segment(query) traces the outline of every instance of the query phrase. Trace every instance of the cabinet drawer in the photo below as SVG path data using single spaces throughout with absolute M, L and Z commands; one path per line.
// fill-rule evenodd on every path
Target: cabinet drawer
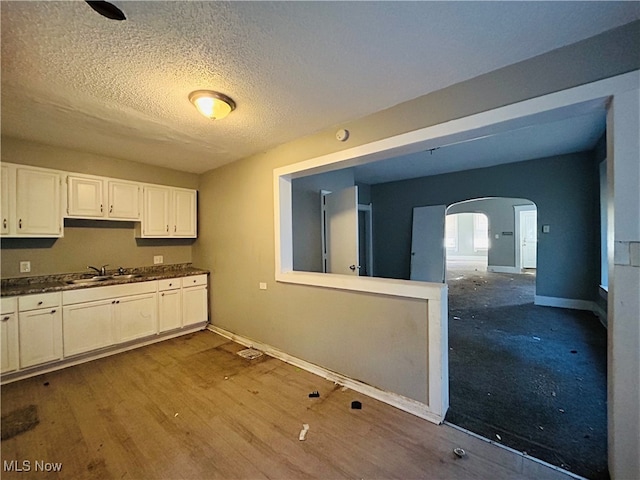
M 182 280 L 182 286 L 185 288 L 195 286 L 203 285 L 207 285 L 207 276 L 206 274 L 204 275 L 198 275 L 186 277 L 185 276 Z
M 19 311 L 26 311 L 44 308 L 56 307 L 60 306 L 61 299 L 61 295 L 60 292 L 50 293 L 21 296 L 18 301 Z
M 170 278 L 172 279 L 158 280 L 158 291 L 164 291 L 168 290 L 179 289 L 182 285 L 182 278 Z
M 115 298 L 147 293 L 155 293 L 157 288 L 156 280 L 144 282 L 97 287 L 66 291 L 63 292 L 63 304 L 68 305 Z
M 15 297 L 6 297 L 0 299 L 0 313 L 5 314 L 12 313 L 16 312 L 17 302 Z

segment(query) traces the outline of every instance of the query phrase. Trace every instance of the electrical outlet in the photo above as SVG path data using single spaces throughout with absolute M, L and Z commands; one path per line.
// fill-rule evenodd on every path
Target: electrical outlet
M 31 266 L 30 261 L 20 261 L 20 272 L 22 273 L 26 273 L 31 272 Z
M 163 256 L 161 255 L 157 255 L 153 257 L 153 260 L 154 264 L 162 264 L 163 262 Z
M 264 290 L 268 289 L 267 288 L 267 283 L 265 282 L 260 282 L 259 285 L 259 289 Z

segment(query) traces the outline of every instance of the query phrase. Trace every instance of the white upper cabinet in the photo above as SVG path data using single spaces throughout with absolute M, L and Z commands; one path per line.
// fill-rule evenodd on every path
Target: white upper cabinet
M 169 218 L 170 210 L 169 204 L 170 202 L 171 192 L 169 187 L 153 186 L 144 186 L 144 203 L 142 225 L 142 237 L 166 237 L 170 236 L 170 216 Z
M 197 229 L 197 202 L 195 190 L 181 189 L 173 188 L 173 225 L 174 227 L 173 236 L 186 237 L 196 237 Z
M 161 238 L 197 238 L 197 190 L 149 184 L 111 178 L 8 163 L 2 163 L 1 168 L 0 201 L 1 213 L 0 234 L 4 237 L 63 237 L 64 218 L 74 218 L 136 222 L 136 235 L 140 237 Z
M 7 164 L 2 166 L 2 191 L 1 195 L 2 207 L 2 225 L 1 232 L 3 236 L 26 237 L 61 237 L 63 233 L 62 224 L 60 185 L 62 179 L 58 171 Z
M 0 232 L 3 236 L 9 233 L 10 207 L 9 209 L 10 195 L 10 176 L 9 167 L 2 165 L 1 168 L 0 202 L 1 212 L 1 219 Z
M 141 237 L 149 237 L 195 238 L 197 234 L 197 213 L 196 190 L 148 185 L 144 189 L 144 211 L 142 221 Z
M 135 221 L 140 219 L 140 201 L 141 187 L 138 183 L 99 177 L 79 175 L 68 175 L 67 180 L 67 216 L 77 218 L 88 218 Z
M 69 217 L 94 218 L 104 218 L 104 205 L 103 180 L 98 178 L 74 176 L 67 176 L 67 213 Z
M 114 219 L 135 220 L 139 220 L 141 211 L 140 207 L 142 187 L 136 183 L 117 180 L 108 180 L 108 204 L 109 206 L 107 214 L 109 218 Z

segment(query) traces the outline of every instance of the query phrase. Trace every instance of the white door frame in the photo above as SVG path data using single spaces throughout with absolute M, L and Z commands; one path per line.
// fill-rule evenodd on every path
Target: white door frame
M 522 255 L 521 248 L 520 213 L 524 211 L 528 211 L 537 210 L 537 206 L 534 204 L 532 205 L 518 205 L 514 206 L 514 215 L 515 223 L 514 227 L 515 243 L 515 266 L 517 271 L 522 271 Z

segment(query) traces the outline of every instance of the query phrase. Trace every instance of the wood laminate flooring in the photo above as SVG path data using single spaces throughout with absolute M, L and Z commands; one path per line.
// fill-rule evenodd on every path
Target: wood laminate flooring
M 2 386 L 2 416 L 33 404 L 37 407 L 38 425 L 2 442 L 2 478 L 75 479 L 340 479 L 344 478 L 459 479 L 561 479 L 569 476 L 451 427 L 438 426 L 265 355 L 256 360 L 246 360 L 235 353 L 244 347 L 208 331 L 204 331 Z M 60 463 L 61 471 L 38 471 L 45 463 Z M 452 453 L 454 448 L 462 447 L 468 455 L 459 459 Z M 310 426 L 304 441 L 297 438 L 305 423 Z M 351 410 L 352 400 L 362 401 L 362 410 Z M 320 398 L 308 398 L 311 391 L 319 391 Z M 30 469 L 27 475 L 15 468 Z

